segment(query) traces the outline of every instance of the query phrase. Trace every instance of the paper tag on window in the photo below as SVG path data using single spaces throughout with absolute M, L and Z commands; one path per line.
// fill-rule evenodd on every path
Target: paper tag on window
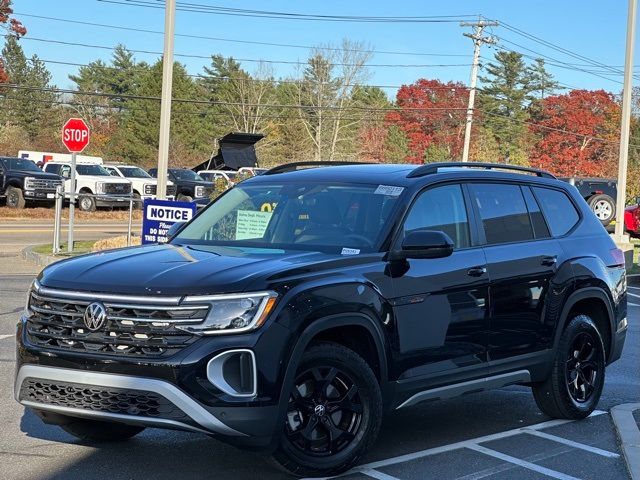
M 404 189 L 404 187 L 396 186 L 383 185 L 379 185 L 373 194 L 383 195 L 394 196 L 399 196 Z
M 343 255 L 356 255 L 360 253 L 360 249 L 349 248 L 343 247 L 341 253 Z

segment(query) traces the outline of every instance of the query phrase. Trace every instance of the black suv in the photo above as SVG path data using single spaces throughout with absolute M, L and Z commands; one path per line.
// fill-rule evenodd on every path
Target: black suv
M 56 188 L 62 184 L 64 180 L 60 176 L 44 172 L 32 161 L 27 159 L 11 157 L 0 157 L 0 197 L 6 197 L 6 205 L 11 208 L 25 208 L 27 202 L 36 202 L 51 205 L 55 202 L 55 196 Z
M 626 279 L 623 256 L 575 188 L 542 171 L 488 164 L 347 165 L 318 168 L 312 163 L 281 166 L 233 187 L 178 229 L 168 244 L 127 248 L 61 261 L 46 268 L 35 281 L 17 331 L 18 351 L 15 398 L 44 419 L 87 441 L 123 440 L 150 426 L 200 431 L 237 445 L 269 452 L 286 470 L 299 475 L 332 475 L 350 468 L 375 442 L 384 411 L 513 384 L 529 385 L 541 410 L 554 418 L 581 419 L 594 411 L 602 392 L 606 366 L 620 357 L 627 329 Z
M 168 179 L 175 184 L 176 192 L 176 201 L 182 201 L 191 202 L 195 200 L 204 199 L 208 200 L 214 189 L 213 183 L 205 180 L 192 170 L 179 168 L 170 168 L 168 171 Z M 157 169 L 153 168 L 148 171 L 151 176 L 157 179 Z

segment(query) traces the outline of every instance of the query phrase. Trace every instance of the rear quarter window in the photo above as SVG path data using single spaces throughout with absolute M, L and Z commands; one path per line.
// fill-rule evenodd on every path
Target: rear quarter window
M 532 187 L 537 198 L 552 235 L 555 237 L 567 234 L 578 222 L 580 217 L 573 203 L 569 198 L 567 194 L 559 190 L 541 187 Z

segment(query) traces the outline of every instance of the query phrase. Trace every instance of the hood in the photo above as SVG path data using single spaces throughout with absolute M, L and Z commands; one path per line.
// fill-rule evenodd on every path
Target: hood
M 173 180 L 173 182 L 182 186 L 198 186 L 211 187 L 213 186 L 212 182 L 205 181 L 191 180 Z
M 129 180 L 112 176 L 87 175 L 76 175 L 76 178 L 81 178 L 84 180 L 95 182 L 111 183 L 128 184 L 132 184 Z M 65 179 L 70 181 L 70 178 Z
M 9 175 L 19 177 L 32 177 L 40 179 L 49 179 L 60 180 L 63 178 L 55 174 L 42 172 L 30 170 L 9 170 L 8 173 Z
M 251 290 L 255 291 L 271 288 L 274 282 L 300 275 L 308 277 L 310 273 L 345 267 L 371 262 L 371 256 L 345 256 L 320 253 L 248 248 L 243 249 L 214 246 L 177 246 L 166 244 L 126 248 L 87 255 L 55 263 L 42 271 L 39 280 L 42 285 L 53 288 L 110 293 L 168 295 L 231 293 Z

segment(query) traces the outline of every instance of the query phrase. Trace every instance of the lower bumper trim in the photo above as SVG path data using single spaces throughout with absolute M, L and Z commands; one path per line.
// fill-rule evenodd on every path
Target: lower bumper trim
M 145 425 L 177 428 L 231 436 L 247 436 L 225 424 L 177 387 L 165 381 L 155 379 L 122 375 L 25 364 L 19 370 L 16 377 L 14 394 L 17 401 L 25 406 L 73 416 L 86 417 L 97 419 L 120 421 Z M 99 387 L 106 387 L 157 393 L 179 408 L 196 424 L 203 428 L 196 427 L 174 420 L 158 418 L 153 418 L 63 406 L 31 401 L 19 398 L 22 385 L 27 379 L 39 379 Z

